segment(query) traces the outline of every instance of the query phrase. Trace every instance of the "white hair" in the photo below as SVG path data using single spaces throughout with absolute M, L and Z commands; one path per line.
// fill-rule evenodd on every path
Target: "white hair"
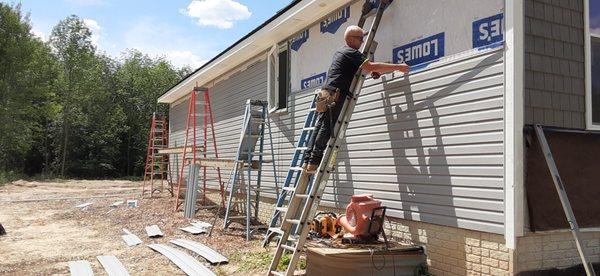
M 348 37 L 350 33 L 355 32 L 361 32 L 359 33 L 364 34 L 364 30 L 360 27 L 355 25 L 351 25 L 346 28 L 344 35 L 344 37 Z

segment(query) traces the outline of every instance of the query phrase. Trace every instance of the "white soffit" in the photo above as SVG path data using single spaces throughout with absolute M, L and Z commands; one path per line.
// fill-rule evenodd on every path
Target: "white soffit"
M 190 92 L 196 84 L 197 81 L 200 87 L 233 69 L 247 60 L 269 49 L 272 45 L 285 39 L 311 25 L 342 6 L 354 2 L 347 0 L 308 0 L 299 3 L 247 38 L 225 53 L 220 57 L 185 79 L 162 95 L 158 100 L 159 103 L 172 103 Z

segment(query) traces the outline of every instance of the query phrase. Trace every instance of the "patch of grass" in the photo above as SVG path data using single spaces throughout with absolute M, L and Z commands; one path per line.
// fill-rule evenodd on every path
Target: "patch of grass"
M 0 186 L 13 181 L 24 178 L 24 175 L 21 174 L 13 171 L 0 171 Z
M 247 272 L 258 270 L 263 270 L 269 266 L 272 258 L 272 254 L 268 251 L 260 250 L 262 251 L 246 252 L 237 252 L 233 254 L 229 257 L 231 263 L 238 265 L 238 269 L 235 271 L 240 273 Z
M 280 271 L 285 270 L 290 262 L 291 260 L 292 254 L 288 254 L 290 253 L 283 255 L 277 269 Z M 306 269 L 306 259 L 304 258 L 300 258 L 298 262 L 297 268 L 298 268 L 302 270 Z

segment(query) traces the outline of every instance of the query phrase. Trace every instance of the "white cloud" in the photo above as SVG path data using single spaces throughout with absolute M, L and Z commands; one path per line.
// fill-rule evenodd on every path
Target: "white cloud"
M 34 35 L 34 36 L 39 38 L 43 41 L 47 41 L 48 40 L 48 36 L 45 33 L 38 29 L 34 27 L 30 30 L 30 33 Z
M 595 35 L 600 36 L 600 28 L 596 28 L 594 29 L 590 29 L 590 32 Z
M 94 45 L 98 46 L 102 35 L 102 29 L 98 23 L 98 22 L 92 19 L 86 18 L 82 20 L 88 29 L 89 28 L 92 34 L 91 36 L 91 40 Z
M 177 50 L 171 50 L 173 51 L 168 51 L 165 55 L 167 59 L 173 64 L 180 67 L 187 65 L 194 69 L 199 67 L 206 63 L 209 60 L 204 59 L 190 51 L 184 50 L 183 51 Z
M 234 21 L 247 19 L 251 16 L 251 12 L 249 11 L 248 7 L 238 2 L 231 0 L 193 0 L 185 10 L 181 10 L 182 13 L 195 19 L 200 26 L 214 26 L 220 29 L 228 29 L 233 27 Z
M 146 18 L 137 22 L 131 26 L 123 33 L 123 37 L 119 44 L 125 49 L 136 49 L 145 54 L 155 57 L 163 57 L 177 67 L 189 66 L 194 69 L 205 63 L 214 52 L 207 43 L 197 43 L 189 38 L 183 31 L 174 26 L 163 21 L 150 18 Z

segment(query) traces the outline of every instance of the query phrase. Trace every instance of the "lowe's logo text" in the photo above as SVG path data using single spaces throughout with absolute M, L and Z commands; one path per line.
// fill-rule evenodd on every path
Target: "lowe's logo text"
M 308 40 L 309 36 L 309 30 L 307 29 L 298 34 L 298 35 L 290 39 L 290 48 L 294 50 L 294 51 L 298 51 L 299 49 L 302 45 L 304 43 Z
M 477 48 L 485 46 L 502 41 L 503 41 L 503 13 L 492 16 L 472 22 L 472 33 L 473 31 L 472 40 L 473 48 Z
M 341 9 L 331 16 L 320 22 L 320 33 L 324 33 L 328 32 L 332 34 L 335 34 L 341 25 L 347 21 L 350 16 L 350 6 L 347 7 L 342 9 Z
M 323 72 L 323 73 L 301 80 L 301 89 L 305 89 L 318 86 L 322 86 L 324 84 L 326 77 L 326 72 Z
M 444 46 L 445 34 L 444 32 L 425 38 L 410 43 L 393 49 L 393 63 L 405 63 L 409 65 L 414 65 L 432 61 L 444 56 Z

